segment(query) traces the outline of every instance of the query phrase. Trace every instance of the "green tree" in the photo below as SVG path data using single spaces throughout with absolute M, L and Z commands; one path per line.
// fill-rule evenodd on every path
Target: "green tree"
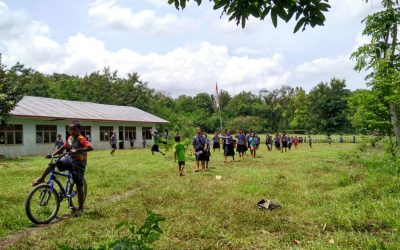
M 18 82 L 13 82 L 9 72 L 5 69 L 5 65 L 2 64 L 2 59 L 0 53 L 0 125 L 5 125 L 9 117 L 9 113 L 13 110 L 15 106 L 22 97 L 23 95 L 22 90 Z
M 211 113 L 215 110 L 213 110 L 213 106 L 212 99 L 210 95 L 206 93 L 200 93 L 195 96 L 194 95 L 193 101 L 194 107 L 197 111 L 197 109 L 201 109 L 207 112 Z
M 229 121 L 226 127 L 228 127 L 232 129 L 232 131 L 236 131 L 236 129 L 241 128 L 242 128 L 246 131 L 250 130 L 251 129 L 256 132 L 259 133 L 263 132 L 262 121 L 262 119 L 258 117 L 254 116 L 239 116 Z
M 293 118 L 290 122 L 290 127 L 293 129 L 308 129 L 306 130 L 312 129 L 312 124 L 310 121 L 309 117 L 308 112 L 310 105 L 309 99 L 307 93 L 302 88 L 298 88 L 295 95 L 292 99 L 293 107 L 294 107 Z
M 289 86 L 282 86 L 281 88 L 272 91 L 264 90 L 259 91 L 259 95 L 263 101 L 264 108 L 260 117 L 264 119 L 264 126 L 270 130 L 284 130 L 289 128 L 290 122 L 293 118 L 295 109 L 294 108 L 293 99 L 295 95 L 297 90 Z
M 346 130 L 349 124 L 347 118 L 348 105 L 347 101 L 350 91 L 346 87 L 345 80 L 334 79 L 330 80 L 330 84 L 322 82 L 312 89 L 308 95 L 309 107 L 307 114 L 309 117 L 312 128 L 317 132 L 331 133 Z
M 273 25 L 277 28 L 278 18 L 279 18 L 287 22 L 294 17 L 297 22 L 294 29 L 295 34 L 301 27 L 303 32 L 308 25 L 315 27 L 316 25 L 323 26 L 325 21 L 324 12 L 327 12 L 330 7 L 327 0 L 209 0 L 214 2 L 214 10 L 220 9 L 222 12 L 221 16 L 225 15 L 229 16 L 229 21 L 235 20 L 237 25 L 241 24 L 243 28 L 244 28 L 249 17 L 251 16 L 257 19 L 263 20 L 270 14 Z M 168 4 L 174 4 L 177 9 L 184 9 L 189 0 L 168 0 Z M 202 0 L 193 0 L 199 5 L 201 4 Z
M 363 34 L 371 37 L 371 42 L 360 47 L 352 54 L 352 58 L 356 59 L 356 64 L 355 69 L 359 71 L 366 69 L 372 72 L 365 77 L 371 80 L 369 84 L 378 96 L 383 97 L 380 101 L 386 103 L 391 122 L 398 146 L 400 146 L 400 128 L 398 118 L 400 102 L 400 53 L 398 37 L 398 26 L 400 23 L 400 16 L 399 1 L 385 0 L 381 2 L 385 10 L 380 11 L 368 16 L 363 20 L 365 27 Z
M 390 122 L 390 114 L 387 112 L 388 108 L 382 100 L 383 96 L 378 96 L 381 95 L 374 90 L 356 90 L 349 98 L 349 109 L 350 111 L 348 117 L 356 131 L 363 134 L 373 134 L 377 135 L 382 136 L 388 135 L 392 133 L 392 126 Z
M 224 111 L 229 117 L 234 118 L 241 116 L 256 116 L 260 115 L 261 111 L 260 110 L 262 107 L 262 102 L 260 98 L 256 95 L 250 92 L 242 91 L 242 92 L 233 97 L 229 102 Z

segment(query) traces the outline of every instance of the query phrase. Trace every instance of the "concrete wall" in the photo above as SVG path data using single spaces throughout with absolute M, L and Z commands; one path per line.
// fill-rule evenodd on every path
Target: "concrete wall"
M 14 118 L 10 118 L 8 124 L 23 124 L 23 144 L 15 145 L 0 145 L 0 155 L 11 156 L 35 155 L 40 154 L 44 155 L 53 151 L 54 149 L 54 143 L 36 143 L 36 125 L 57 125 L 57 134 L 61 134 L 64 141 L 66 140 L 66 126 L 71 121 L 67 120 L 60 120 L 56 121 L 32 119 Z M 136 127 L 136 138 L 134 146 L 136 148 L 142 148 L 142 127 L 155 127 L 155 124 L 133 123 L 135 122 L 107 122 L 85 121 L 80 121 L 81 126 L 91 126 L 91 142 L 95 150 L 106 149 L 111 149 L 109 142 L 100 141 L 100 126 L 113 126 L 114 130 L 116 133 L 118 140 L 122 140 L 119 136 L 119 127 Z M 130 149 L 130 144 L 129 140 L 124 140 L 124 149 Z M 152 145 L 153 140 L 146 140 L 146 145 Z M 125 129 L 124 131 L 124 137 L 125 135 Z M 117 142 L 117 148 L 119 146 Z

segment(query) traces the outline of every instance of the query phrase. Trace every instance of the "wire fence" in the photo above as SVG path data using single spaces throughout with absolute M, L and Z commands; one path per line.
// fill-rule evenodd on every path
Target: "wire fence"
M 361 137 L 359 136 L 331 136 L 331 143 L 358 143 L 361 141 Z M 329 143 L 329 140 L 327 136 L 321 136 L 311 136 L 311 139 L 313 143 Z M 309 142 L 309 140 L 308 136 L 300 135 L 298 135 L 300 142 L 307 143 Z

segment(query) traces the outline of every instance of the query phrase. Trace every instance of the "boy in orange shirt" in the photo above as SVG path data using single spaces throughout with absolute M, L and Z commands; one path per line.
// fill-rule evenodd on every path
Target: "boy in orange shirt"
M 81 127 L 79 122 L 75 121 L 69 124 L 68 127 L 69 136 L 63 146 L 56 150 L 52 153 L 46 156 L 46 158 L 50 158 L 56 155 L 62 153 L 66 149 L 70 149 L 70 154 L 63 157 L 58 160 L 53 164 L 49 164 L 40 178 L 34 180 L 30 183 L 34 186 L 44 182 L 47 175 L 56 167 L 61 171 L 69 170 L 72 174 L 73 181 L 77 184 L 79 209 L 78 214 L 83 210 L 83 204 L 85 199 L 83 189 L 83 180 L 86 167 L 87 163 L 87 152 L 93 150 L 93 146 L 84 136 L 80 135 L 80 129 Z

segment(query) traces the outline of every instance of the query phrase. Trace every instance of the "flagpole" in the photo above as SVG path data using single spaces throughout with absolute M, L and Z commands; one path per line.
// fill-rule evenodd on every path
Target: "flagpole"
M 219 92 L 218 94 L 219 90 L 218 92 L 217 81 L 216 84 L 216 91 L 218 103 L 217 107 L 218 105 L 218 109 L 220 120 L 220 124 L 221 132 L 222 134 L 223 126 L 222 121 L 222 117 L 220 108 L 219 99 Z
M 221 111 L 219 106 L 218 110 L 219 109 L 220 123 L 221 131 L 221 133 L 223 129 L 222 120 Z

